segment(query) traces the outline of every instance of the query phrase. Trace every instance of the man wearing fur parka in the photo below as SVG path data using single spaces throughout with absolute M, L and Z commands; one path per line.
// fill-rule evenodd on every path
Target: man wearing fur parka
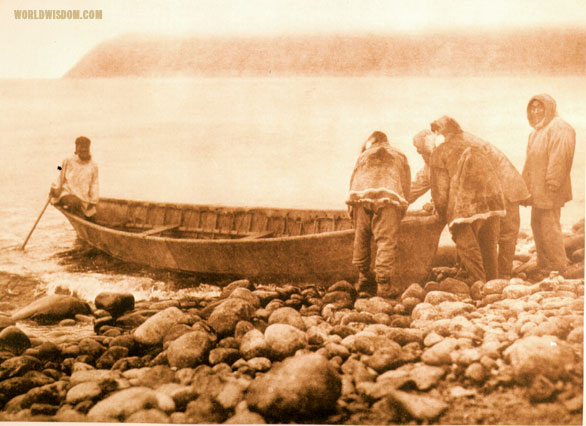
M 471 282 L 479 280 L 484 282 L 496 278 L 498 274 L 497 251 L 500 218 L 505 215 L 505 202 L 500 182 L 490 161 L 481 148 L 477 146 L 472 146 L 464 140 L 462 131 L 456 120 L 448 119 L 440 130 L 436 124 L 432 123 L 432 131 L 443 134 L 445 141 L 434 150 L 430 160 L 432 200 L 438 213 L 447 223 L 453 239 L 456 244 L 456 250 L 462 264 L 468 273 L 468 277 Z
M 359 269 L 358 291 L 372 295 L 377 294 L 382 297 L 394 297 L 400 292 L 399 288 L 393 286 L 391 282 L 391 272 L 394 266 L 397 253 L 397 240 L 400 223 L 407 209 L 411 178 L 410 170 L 406 156 L 389 145 L 386 134 L 376 130 L 367 140 L 357 161 L 351 178 L 349 195 L 347 201 L 355 230 L 355 236 L 353 250 L 353 264 Z M 373 236 L 377 249 L 373 278 L 370 267 L 371 263 L 371 240 Z
M 567 265 L 560 220 L 561 208 L 568 201 L 572 200 L 571 180 L 570 175 L 575 149 L 575 130 L 557 115 L 556 102 L 551 96 L 545 94 L 535 96 L 528 102 L 527 115 L 529 123 L 534 129 L 529 137 L 526 160 L 522 174 L 531 195 L 530 199 L 526 204 L 532 206 L 531 215 L 531 225 L 537 253 L 537 264 L 536 279 L 540 278 L 552 271 L 564 272 Z
M 476 146 L 488 157 L 500 182 L 505 200 L 505 216 L 500 219 L 500 227 L 498 241 L 498 276 L 502 278 L 510 278 L 520 226 L 519 204 L 528 199 L 530 195 L 522 176 L 504 153 L 492 144 L 466 131 L 456 132 L 447 132 L 443 129 L 451 127 L 448 123 L 452 122 L 459 126 L 455 120 L 450 117 L 444 116 L 431 123 L 431 127 L 444 136 L 445 140 L 452 138 L 460 138 L 469 146 Z

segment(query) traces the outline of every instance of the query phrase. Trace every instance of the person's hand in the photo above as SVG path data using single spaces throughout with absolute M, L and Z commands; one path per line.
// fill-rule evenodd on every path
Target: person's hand
M 433 203 L 432 202 L 428 202 L 423 205 L 422 208 L 424 211 L 430 214 L 433 214 L 435 210 L 435 207 Z
M 57 188 L 52 186 L 51 186 L 49 194 L 52 197 L 57 197 L 58 195 Z

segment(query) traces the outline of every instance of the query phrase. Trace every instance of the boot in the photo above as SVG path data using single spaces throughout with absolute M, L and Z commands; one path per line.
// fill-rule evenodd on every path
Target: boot
M 377 296 L 393 299 L 397 298 L 401 293 L 400 289 L 393 285 L 389 277 L 377 277 Z
M 369 270 L 359 270 L 359 276 L 357 284 L 357 291 L 360 297 L 371 297 L 375 296 L 377 291 L 376 284 L 373 273 Z

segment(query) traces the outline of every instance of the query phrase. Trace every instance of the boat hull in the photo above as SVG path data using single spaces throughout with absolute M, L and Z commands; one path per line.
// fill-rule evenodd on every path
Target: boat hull
M 169 236 L 139 234 L 111 228 L 87 221 L 62 209 L 58 208 L 67 218 L 81 239 L 100 250 L 122 260 L 147 265 L 151 267 L 201 274 L 226 275 L 264 280 L 289 281 L 334 280 L 345 279 L 354 281 L 358 273 L 352 263 L 352 254 L 354 230 L 346 229 L 304 235 L 249 239 L 245 238 L 235 239 L 222 238 L 218 239 L 179 238 Z M 393 282 L 405 287 L 414 282 L 421 282 L 429 275 L 443 226 L 435 216 L 424 216 L 416 217 L 406 216 L 401 225 L 399 233 L 398 255 L 392 278 Z M 374 262 L 376 247 L 372 245 L 372 257 Z M 276 210 L 271 210 L 273 217 Z

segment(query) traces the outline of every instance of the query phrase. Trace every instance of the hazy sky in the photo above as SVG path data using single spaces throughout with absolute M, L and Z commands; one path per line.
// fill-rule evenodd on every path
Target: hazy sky
M 586 22 L 586 9 L 584 0 L 192 0 L 55 0 L 0 0 L 0 78 L 59 78 L 78 61 L 86 52 L 103 40 L 128 32 L 142 32 L 168 34 L 261 34 L 335 32 L 339 33 L 392 32 L 400 31 L 413 32 L 468 28 L 499 29 L 534 26 L 584 26 Z M 67 10 L 102 10 L 102 20 L 19 20 L 15 18 L 15 10 Z

